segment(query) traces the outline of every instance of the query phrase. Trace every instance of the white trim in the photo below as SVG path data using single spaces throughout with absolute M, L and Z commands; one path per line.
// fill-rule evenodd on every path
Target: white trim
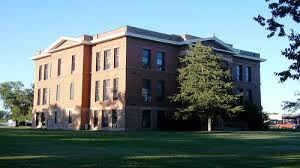
M 234 56 L 240 57 L 252 60 L 255 60 L 263 62 L 267 60 L 265 59 L 259 58 L 242 55 L 238 54 L 235 49 L 229 46 L 220 40 L 215 37 L 213 38 L 207 38 L 203 39 L 199 38 L 200 39 L 193 39 L 181 42 L 177 42 L 168 40 L 165 40 L 153 37 L 145 36 L 132 33 L 127 33 L 126 35 L 134 37 L 141 38 L 149 40 L 156 41 L 164 43 L 168 43 L 176 45 L 185 45 L 189 44 L 193 42 L 202 41 L 213 40 L 219 43 L 230 50 L 230 51 L 214 48 L 213 49 L 234 54 Z
M 266 60 L 266 59 L 254 57 L 248 56 L 238 54 L 233 56 L 244 58 L 247 59 L 254 60 L 262 62 L 265 62 Z
M 236 54 L 238 53 L 226 50 L 220 49 L 213 47 L 211 47 L 212 49 L 217 51 L 230 53 L 232 54 Z
M 80 39 L 76 38 L 61 36 L 63 37 L 61 37 L 53 43 L 52 43 L 48 49 L 46 49 L 47 52 L 52 50 L 63 43 L 63 42 L 68 41 L 75 41 L 73 42 L 81 43 L 82 41 Z
M 218 38 L 214 36 L 215 37 L 209 38 L 207 39 L 215 41 L 223 46 L 228 49 L 234 52 L 235 52 L 234 48 L 230 46 Z
M 77 44 L 70 45 L 60 48 L 56 48 L 49 51 L 47 52 L 51 53 L 62 50 L 67 49 L 73 47 L 78 46 L 84 43 L 75 43 Z
M 264 62 L 267 60 L 265 59 L 256 57 L 246 56 L 247 55 L 242 55 L 236 52 L 233 52 L 221 49 L 213 48 L 214 50 L 223 52 L 227 52 L 235 55 L 232 55 L 238 57 L 239 57 L 247 59 L 254 60 L 262 62 Z
M 42 53 L 39 55 L 37 55 L 29 58 L 32 60 L 35 60 L 46 57 L 51 56 L 51 54 L 47 52 L 46 53 Z
M 186 45 L 200 41 L 200 42 L 205 41 L 213 40 L 214 41 L 220 44 L 226 48 L 233 52 L 235 52 L 235 49 L 224 42 L 216 37 L 211 37 L 207 38 L 197 38 L 184 41 L 179 43 L 179 45 Z
M 105 36 L 101 38 L 101 37 L 98 39 L 96 39 L 89 42 L 92 44 L 94 44 L 102 42 L 116 38 L 123 37 L 121 36 L 126 36 L 126 31 L 122 32 L 114 34 L 107 36 Z
M 159 38 L 155 37 L 147 36 L 129 32 L 130 31 L 126 30 L 121 32 L 102 37 L 99 37 L 101 38 L 90 41 L 85 41 L 78 38 L 67 37 L 63 36 L 61 37 L 53 43 L 51 44 L 49 48 L 37 55 L 30 58 L 33 60 L 46 57 L 51 55 L 50 51 L 51 52 L 75 46 L 76 45 L 86 44 L 87 45 L 91 45 L 121 37 L 126 36 L 139 38 L 154 41 L 171 44 L 176 45 L 188 45 L 195 42 L 200 41 L 205 41 L 212 40 L 220 44 L 229 50 L 230 51 L 219 49 L 213 48 L 213 49 L 234 54 L 234 56 L 240 57 L 252 60 L 255 60 L 263 62 L 267 60 L 265 59 L 255 57 L 247 56 L 239 54 L 238 50 L 232 47 L 216 37 L 204 38 L 198 38 L 187 40 L 180 42 L 169 40 Z M 67 40 L 78 42 L 76 44 L 55 50 L 55 48 Z
M 86 41 L 84 41 L 79 38 L 67 37 L 63 36 L 61 37 L 60 37 L 54 42 L 46 49 L 43 51 L 42 51 L 38 54 L 30 58 L 33 60 L 34 60 L 46 57 L 51 55 L 51 52 L 56 51 L 58 50 L 54 49 L 66 41 L 73 41 L 77 43 L 75 44 L 61 48 L 62 49 L 57 49 L 59 50 L 71 47 L 76 45 L 85 44 L 89 44 L 87 45 L 92 44 Z
M 177 45 L 181 45 L 181 42 L 178 42 L 169 40 L 161 39 L 156 37 L 152 37 L 138 34 L 127 32 L 126 31 L 126 36 L 134 37 L 139 38 L 145 39 L 148 40 L 155 41 L 159 42 L 172 44 Z
M 203 41 L 203 39 L 199 38 L 195 38 L 197 39 L 192 39 L 180 42 L 179 41 L 180 44 L 178 45 L 188 45 L 194 43 Z
M 233 52 L 226 50 L 216 48 L 212 47 L 212 49 L 218 51 L 225 52 L 233 54 L 233 56 L 247 59 L 252 60 L 263 62 L 267 61 L 266 60 L 266 59 L 254 57 L 243 55 L 239 54 L 235 52 Z M 180 54 L 181 55 L 188 52 L 186 51 L 188 50 L 182 50 Z

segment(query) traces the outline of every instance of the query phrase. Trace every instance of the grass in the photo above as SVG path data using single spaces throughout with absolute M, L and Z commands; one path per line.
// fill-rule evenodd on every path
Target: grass
M 200 132 L 120 132 L 62 131 L 51 131 L 24 129 L 0 128 L 0 168 L 12 167 L 33 168 L 47 167 L 51 168 L 70 167 L 90 168 L 91 167 L 101 167 L 105 168 L 112 167 L 149 168 L 178 167 L 195 167 L 227 168 L 231 167 L 238 168 L 268 167 L 283 168 L 296 168 L 300 167 L 300 133 L 294 132 L 216 132 L 212 133 Z

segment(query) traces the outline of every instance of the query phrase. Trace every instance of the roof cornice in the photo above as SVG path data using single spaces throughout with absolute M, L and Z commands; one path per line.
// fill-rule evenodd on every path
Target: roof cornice
M 31 58 L 32 59 L 34 60 L 49 56 L 51 53 L 62 50 L 63 49 L 69 48 L 80 45 L 92 45 L 103 42 L 127 36 L 128 37 L 133 37 L 148 40 L 164 43 L 181 46 L 182 45 L 189 45 L 199 41 L 201 42 L 205 41 L 212 40 L 225 47 L 227 50 L 218 49 L 214 48 L 216 50 L 222 50 L 222 52 L 227 52 L 231 53 L 235 56 L 243 58 L 262 62 L 266 61 L 266 59 L 264 59 L 257 57 L 253 57 L 245 55 L 240 54 L 237 49 L 235 49 L 231 46 L 214 36 L 215 37 L 205 38 L 198 38 L 182 41 L 181 42 L 177 41 L 169 40 L 155 37 L 139 34 L 131 32 L 127 29 L 125 29 L 121 31 L 120 32 L 108 35 L 105 36 L 95 40 L 87 41 L 77 38 L 67 37 L 63 36 L 50 45 L 50 47 L 42 52 Z M 73 41 L 76 43 L 59 49 L 54 49 L 57 47 L 61 44 L 68 40 Z

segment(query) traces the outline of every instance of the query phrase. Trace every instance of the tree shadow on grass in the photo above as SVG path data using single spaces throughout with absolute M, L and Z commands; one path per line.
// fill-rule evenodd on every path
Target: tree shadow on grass
M 159 168 L 164 167 L 267 167 L 300 167 L 300 152 L 298 139 L 300 138 L 300 133 L 295 133 L 245 132 L 232 132 L 212 133 L 208 134 L 199 132 L 106 132 L 97 131 L 95 132 L 87 131 L 60 131 L 54 130 L 48 131 L 40 130 L 0 129 L 0 167 L 133 167 L 155 167 Z

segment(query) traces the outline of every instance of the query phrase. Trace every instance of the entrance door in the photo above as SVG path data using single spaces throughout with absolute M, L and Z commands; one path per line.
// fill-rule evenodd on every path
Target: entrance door
M 108 119 L 108 111 L 106 110 L 102 110 L 102 128 L 105 128 L 109 126 Z
M 117 124 L 118 118 L 117 111 L 116 110 L 112 110 L 112 128 L 117 128 Z
M 142 113 L 142 128 L 151 128 L 151 111 L 149 110 L 143 110 Z
M 98 114 L 99 116 L 98 110 L 94 110 L 93 118 L 94 116 L 93 121 L 94 128 L 98 127 L 98 121 L 99 123 L 98 118 Z
M 45 126 L 45 113 L 43 111 L 41 114 L 41 120 L 42 126 Z
M 157 110 L 157 128 L 160 129 L 167 127 L 166 126 L 166 116 L 164 111 L 159 110 L 158 112 Z
M 40 119 L 40 113 L 38 111 L 36 114 L 36 120 L 35 118 L 36 122 L 36 127 L 40 126 L 39 125 Z

